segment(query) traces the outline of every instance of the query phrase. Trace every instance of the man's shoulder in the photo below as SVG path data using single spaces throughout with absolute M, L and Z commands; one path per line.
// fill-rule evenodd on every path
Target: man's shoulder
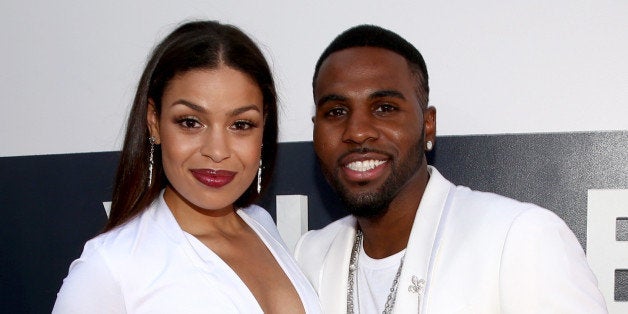
M 322 229 L 309 231 L 303 235 L 295 247 L 294 255 L 298 264 L 314 288 L 318 290 L 320 286 L 321 277 L 325 262 L 330 255 L 338 254 L 343 255 L 346 249 L 345 245 L 350 237 L 349 234 L 355 233 L 356 219 L 352 216 L 347 216 L 331 223 Z M 350 250 L 350 243 L 348 247 Z
M 454 184 L 441 175 L 436 168 L 430 166 L 431 176 L 430 181 L 421 202 L 427 199 L 439 201 L 431 203 L 438 204 L 447 204 L 455 208 L 455 215 L 464 214 L 460 212 L 472 213 L 480 217 L 501 216 L 508 216 L 517 215 L 519 212 L 532 209 L 539 210 L 544 210 L 536 205 L 519 201 L 509 197 L 493 193 L 476 190 L 466 186 Z
M 462 185 L 458 185 L 449 181 L 434 167 L 430 167 L 430 172 L 432 176 L 430 184 L 430 188 L 425 191 L 432 191 L 435 193 L 451 193 L 453 203 L 457 205 L 464 205 L 465 210 L 474 210 L 489 211 L 494 210 L 516 212 L 523 210 L 535 208 L 536 209 L 543 209 L 535 204 L 518 201 L 510 197 L 490 192 L 475 190 L 469 187 Z
M 356 222 L 356 218 L 350 215 L 337 220 L 318 230 L 310 230 L 301 237 L 298 247 L 303 246 L 307 247 L 309 251 L 314 247 L 319 248 L 322 250 L 329 247 L 334 239 L 339 233 L 348 229 L 355 228 Z
M 451 209 L 449 223 L 459 227 L 455 230 L 466 230 L 470 232 L 474 230 L 485 233 L 491 230 L 505 234 L 512 230 L 513 226 L 527 226 L 523 229 L 542 227 L 555 228 L 568 228 L 560 217 L 550 210 L 544 208 L 532 203 L 524 202 L 505 196 L 489 192 L 476 191 L 462 186 L 456 186 Z
M 523 211 L 545 211 L 547 210 L 533 203 L 519 201 L 510 197 L 489 192 L 474 190 L 464 186 L 456 186 L 455 189 L 454 202 L 459 205 L 464 204 L 465 209 L 468 210 L 495 211 L 499 213 L 516 215 Z
M 311 261 L 312 259 L 323 258 L 327 255 L 337 237 L 345 234 L 356 228 L 356 218 L 352 216 L 347 216 L 333 222 L 321 229 L 309 231 L 302 236 L 296 246 L 294 254 L 296 259 L 301 264 L 306 261 Z

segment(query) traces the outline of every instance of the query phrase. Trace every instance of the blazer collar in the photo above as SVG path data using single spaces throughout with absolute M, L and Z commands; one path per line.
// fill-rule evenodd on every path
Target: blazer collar
M 438 249 L 443 222 L 446 218 L 452 193 L 449 192 L 454 186 L 441 175 L 436 168 L 430 166 L 428 169 L 431 176 L 418 208 L 410 235 L 399 283 L 394 313 L 418 313 L 426 291 L 429 287 L 431 265 Z

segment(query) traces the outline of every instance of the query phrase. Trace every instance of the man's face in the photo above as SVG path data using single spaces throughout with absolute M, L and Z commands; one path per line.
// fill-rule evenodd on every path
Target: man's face
M 435 130 L 435 109 L 421 109 L 416 92 L 416 80 L 402 56 L 385 49 L 369 47 L 355 47 L 332 53 L 322 64 L 315 83 L 314 96 L 316 111 L 314 118 L 314 147 L 322 169 L 327 179 L 345 203 L 352 214 L 362 217 L 377 217 L 383 215 L 392 201 L 401 193 L 419 193 L 415 189 L 420 171 L 426 171 L 424 148 L 424 139 L 434 140 Z

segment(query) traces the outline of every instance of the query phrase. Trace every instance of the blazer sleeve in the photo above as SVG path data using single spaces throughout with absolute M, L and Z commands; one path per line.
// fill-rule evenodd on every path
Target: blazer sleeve
M 80 258 L 76 260 L 70 265 L 69 274 L 64 280 L 61 288 L 57 295 L 57 298 L 51 313 L 126 313 L 123 296 L 119 285 L 98 248 L 92 243 L 88 242 Z
M 567 225 L 552 212 L 537 207 L 521 212 L 512 223 L 505 242 L 500 267 L 500 305 L 502 313 L 607 313 L 605 302 L 597 286 L 597 281 L 587 263 L 585 255 L 578 241 Z

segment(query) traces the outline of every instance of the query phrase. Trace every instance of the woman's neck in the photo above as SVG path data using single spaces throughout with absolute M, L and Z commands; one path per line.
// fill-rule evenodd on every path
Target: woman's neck
M 221 209 L 206 209 L 200 208 L 191 203 L 186 200 L 178 193 L 174 189 L 167 187 L 164 193 L 164 200 L 181 228 L 188 233 L 198 237 L 204 237 L 221 236 L 228 237 L 242 232 L 243 228 L 247 228 L 245 223 L 235 210 L 233 204 Z

